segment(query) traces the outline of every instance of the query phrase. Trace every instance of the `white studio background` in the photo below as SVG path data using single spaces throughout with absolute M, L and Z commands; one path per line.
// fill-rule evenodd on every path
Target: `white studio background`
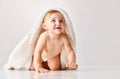
M 120 15 L 120 0 L 0 0 L 0 67 L 2 67 L 6 62 L 8 58 L 8 57 L 14 48 L 15 48 L 19 41 L 23 38 L 25 34 L 29 32 L 32 27 L 37 20 L 42 11 L 46 8 L 55 7 L 63 8 L 69 15 L 72 21 L 77 41 L 76 52 L 77 58 L 77 62 L 81 68 L 84 67 L 119 67 L 120 65 Z

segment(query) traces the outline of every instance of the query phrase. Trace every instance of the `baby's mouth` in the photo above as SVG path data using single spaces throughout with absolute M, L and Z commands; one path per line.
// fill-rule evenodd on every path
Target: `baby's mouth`
M 54 29 L 63 29 L 61 27 L 57 27 Z

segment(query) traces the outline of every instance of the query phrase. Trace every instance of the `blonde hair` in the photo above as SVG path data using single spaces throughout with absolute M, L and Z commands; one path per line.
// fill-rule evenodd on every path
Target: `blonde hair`
M 50 16 L 54 13 L 59 13 L 63 16 L 62 13 L 56 10 L 50 10 L 52 11 L 48 11 L 44 17 L 43 19 L 43 23 L 47 16 L 48 17 Z M 65 17 L 63 17 L 63 18 L 64 18 Z

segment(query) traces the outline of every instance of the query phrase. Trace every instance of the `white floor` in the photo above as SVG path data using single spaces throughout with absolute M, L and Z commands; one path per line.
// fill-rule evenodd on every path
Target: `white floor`
M 120 70 L 116 69 L 102 69 L 104 70 L 98 69 L 85 69 L 73 70 L 55 71 L 51 71 L 47 73 L 38 73 L 34 71 L 17 70 L 6 70 L 0 69 L 0 79 L 120 79 Z

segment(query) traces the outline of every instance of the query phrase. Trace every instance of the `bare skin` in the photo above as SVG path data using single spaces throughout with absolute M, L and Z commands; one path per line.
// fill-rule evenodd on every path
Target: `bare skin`
M 65 33 L 64 35 L 65 25 L 64 19 L 63 17 L 60 13 L 56 12 L 57 13 L 50 14 L 52 15 L 46 18 L 45 19 L 44 24 L 43 22 L 43 27 L 46 31 L 43 32 L 40 36 L 37 42 L 35 49 L 32 63 L 30 69 L 40 72 L 44 73 L 49 71 L 50 70 L 57 70 L 61 69 L 60 64 L 60 54 L 63 48 L 65 48 L 67 54 L 68 62 L 66 65 L 67 68 L 70 69 L 77 69 L 78 65 L 76 63 L 76 58 L 75 53 L 71 46 L 70 41 L 67 35 Z M 42 58 L 42 54 L 44 54 L 47 59 L 46 63 L 44 63 Z

